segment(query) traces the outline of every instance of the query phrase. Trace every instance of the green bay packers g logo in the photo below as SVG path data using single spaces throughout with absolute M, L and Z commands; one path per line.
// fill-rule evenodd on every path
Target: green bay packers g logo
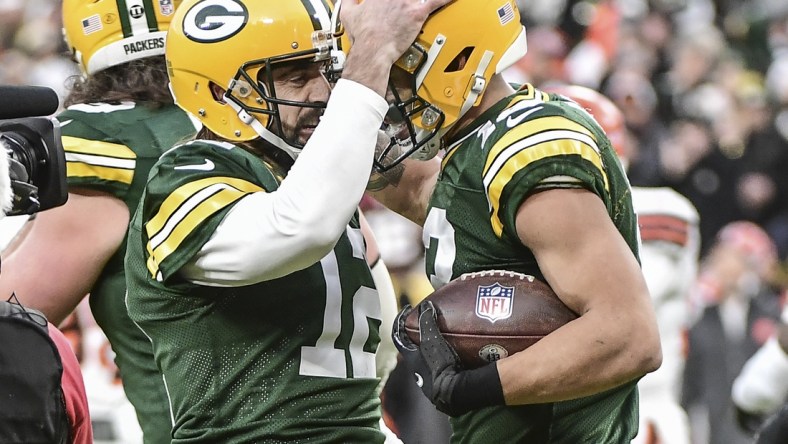
M 234 0 L 204 0 L 194 5 L 186 14 L 183 20 L 183 26 L 184 34 L 191 40 L 202 43 L 210 43 L 222 41 L 236 34 L 242 30 L 248 21 L 248 12 L 243 4 Z

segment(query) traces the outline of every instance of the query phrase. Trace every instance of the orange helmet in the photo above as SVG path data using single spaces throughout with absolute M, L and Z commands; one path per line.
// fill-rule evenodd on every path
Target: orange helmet
M 626 132 L 625 119 L 623 113 L 612 101 L 602 94 L 590 88 L 577 85 L 559 85 L 542 88 L 543 91 L 562 95 L 572 100 L 588 111 L 596 120 L 609 138 L 612 146 L 622 161 L 628 160 L 626 145 Z

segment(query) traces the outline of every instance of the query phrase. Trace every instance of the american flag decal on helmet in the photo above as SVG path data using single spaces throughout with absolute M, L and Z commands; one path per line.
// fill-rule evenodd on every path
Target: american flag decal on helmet
M 514 11 L 511 2 L 507 2 L 505 5 L 498 9 L 497 13 L 502 26 L 507 24 L 514 19 Z
M 88 35 L 94 32 L 100 31 L 103 27 L 99 16 L 100 15 L 96 14 L 82 20 L 81 25 L 82 23 L 82 28 L 85 35 Z
M 495 284 L 487 286 L 479 286 L 477 291 L 476 314 L 479 318 L 486 319 L 493 323 L 499 320 L 508 319 L 511 315 L 515 288 L 503 286 L 496 282 Z

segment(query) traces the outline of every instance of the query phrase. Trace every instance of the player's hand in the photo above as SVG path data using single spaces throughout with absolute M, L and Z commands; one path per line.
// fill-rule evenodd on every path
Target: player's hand
M 392 338 L 395 345 L 402 356 L 407 370 L 414 374 L 416 384 L 429 399 L 432 399 L 432 381 L 431 372 L 418 346 L 410 340 L 406 332 L 405 325 L 405 320 L 413 309 L 410 305 L 405 305 L 395 319 L 392 331 Z
M 488 406 L 505 404 L 496 364 L 492 363 L 480 368 L 471 370 L 463 370 L 458 356 L 439 331 L 436 311 L 431 301 L 423 301 L 418 307 L 420 335 L 420 345 L 416 346 L 407 336 L 405 329 L 405 319 L 413 308 L 405 306 L 396 318 L 392 336 L 395 344 L 403 356 L 407 369 L 415 374 L 417 384 L 438 410 L 452 416 L 459 416 L 469 411 Z
M 390 67 L 411 45 L 416 39 L 424 24 L 432 12 L 454 0 L 343 0 L 339 13 L 340 19 L 346 30 L 352 43 L 367 46 L 375 51 L 370 54 L 385 61 Z

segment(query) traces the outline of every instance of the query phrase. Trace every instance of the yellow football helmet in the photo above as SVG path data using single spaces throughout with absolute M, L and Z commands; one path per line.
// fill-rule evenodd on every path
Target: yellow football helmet
M 261 137 L 295 158 L 303 147 L 298 142 L 284 138 L 279 115 L 279 105 L 325 108 L 325 103 L 294 102 L 277 98 L 272 79 L 272 66 L 282 62 L 305 60 L 328 64 L 331 58 L 333 41 L 331 21 L 331 3 L 324 0 L 287 0 L 265 1 L 243 0 L 186 0 L 176 14 L 168 35 L 166 52 L 171 91 L 178 105 L 201 121 L 208 129 L 225 139 L 233 141 L 248 141 Z M 226 92 L 223 97 L 215 97 L 216 85 Z
M 65 41 L 72 52 L 76 61 L 86 74 L 92 74 L 113 66 L 142 58 L 164 54 L 166 33 L 176 8 L 182 0 L 64 0 L 62 6 Z
M 405 131 L 391 130 L 391 134 L 398 142 L 400 152 L 393 160 L 387 151 L 376 160 L 376 168 L 383 170 L 389 169 L 407 157 L 425 160 L 435 157 L 441 146 L 441 137 L 472 107 L 478 105 L 491 78 L 513 64 L 526 54 L 527 48 L 525 29 L 522 25 L 515 0 L 455 0 L 432 14 L 415 42 L 395 65 L 409 74 L 409 92 L 403 94 L 391 84 L 390 90 L 395 98 L 393 104 L 398 112 L 390 112 L 389 116 L 396 115 L 408 129 L 406 139 L 401 136 Z

